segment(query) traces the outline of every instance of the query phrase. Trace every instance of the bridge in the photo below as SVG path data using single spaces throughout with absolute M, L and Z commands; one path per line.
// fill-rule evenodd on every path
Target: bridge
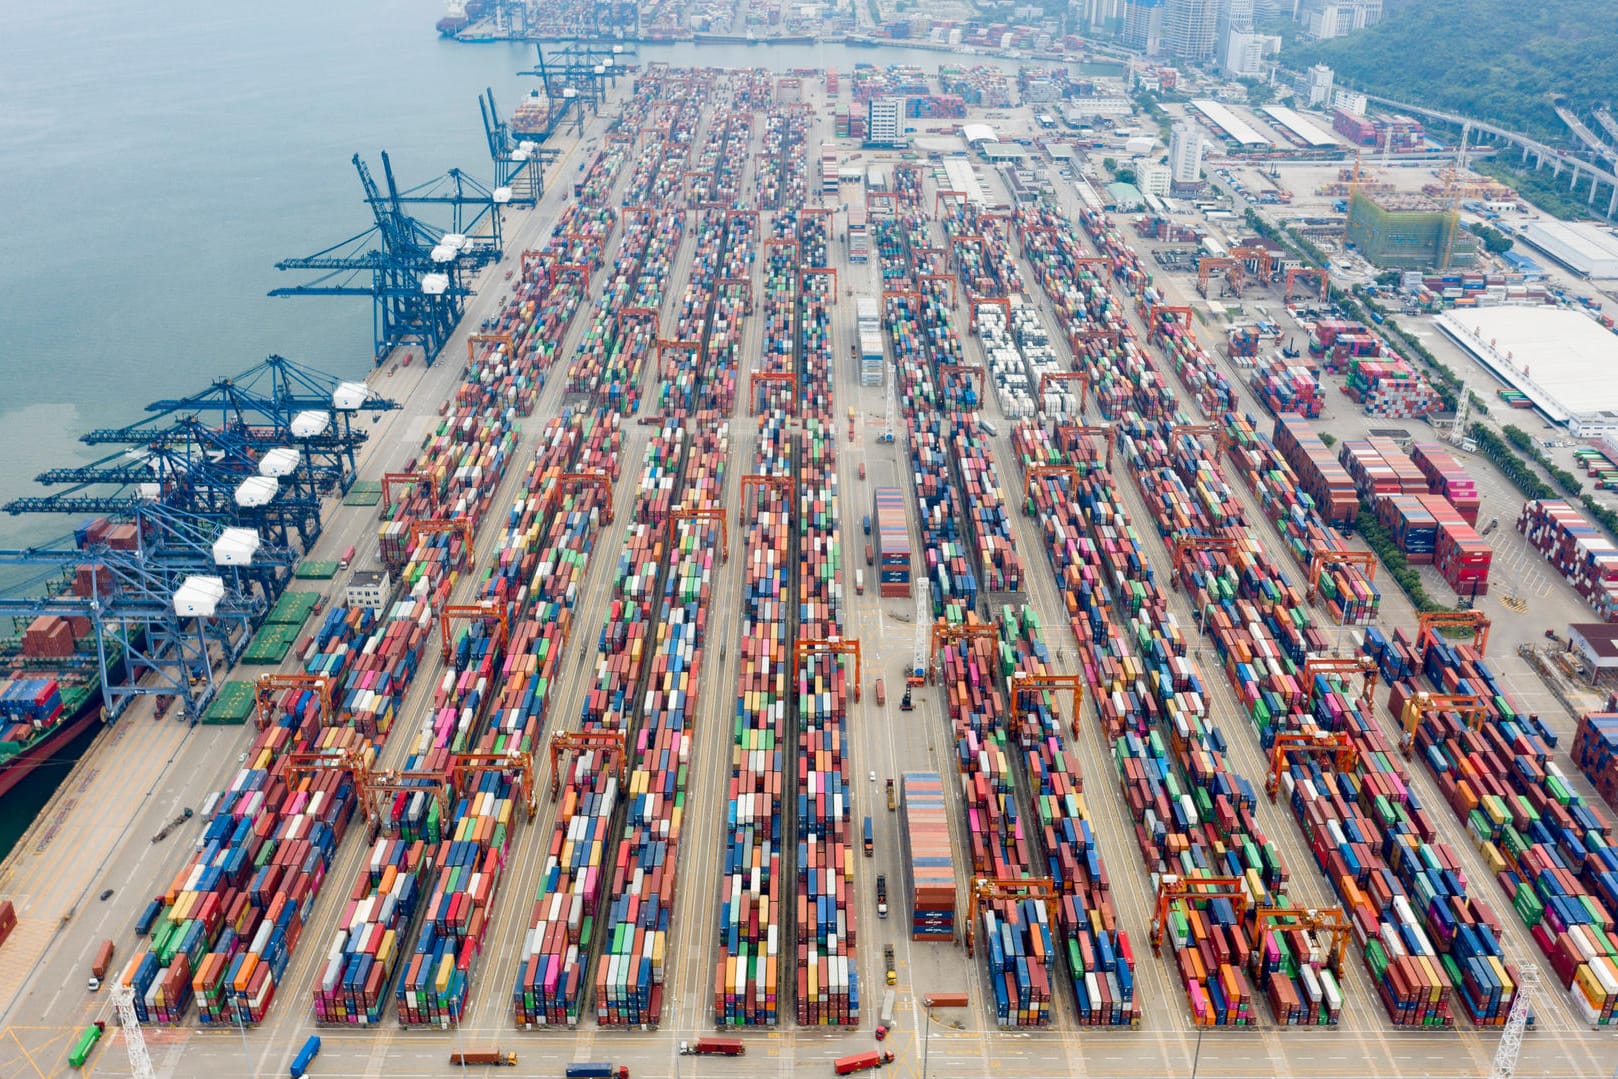
M 1569 192 L 1577 192 L 1581 180 L 1589 180 L 1588 203 L 1594 208 L 1598 189 L 1604 185 L 1610 188 L 1610 196 L 1603 216 L 1610 221 L 1618 210 L 1618 175 L 1552 147 L 1529 136 L 1476 119 L 1366 93 L 1368 100 L 1407 112 L 1438 120 L 1460 128 L 1462 133 L 1457 159 L 1459 167 L 1465 167 L 1472 134 L 1477 132 L 1493 140 L 1513 145 L 1520 150 L 1523 160 L 1532 162 L 1538 170 L 1549 164 L 1558 178 L 1565 168 L 1570 172 Z

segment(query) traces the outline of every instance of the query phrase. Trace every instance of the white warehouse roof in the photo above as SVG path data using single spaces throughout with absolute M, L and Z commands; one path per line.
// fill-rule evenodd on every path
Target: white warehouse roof
M 1240 145 L 1257 145 L 1268 146 L 1273 145 L 1272 141 L 1254 128 L 1224 105 L 1211 99 L 1196 99 L 1189 104 L 1223 132 L 1224 136 Z
M 1282 106 L 1265 106 L 1262 111 L 1273 121 L 1289 132 L 1306 146 L 1313 148 L 1328 148 L 1337 145 L 1337 140 L 1310 120 L 1290 108 Z
M 1596 278 L 1618 278 L 1618 237 L 1610 230 L 1594 224 L 1577 224 L 1547 219 L 1529 224 L 1521 230 L 1522 237 L 1530 244 L 1577 273 Z
M 968 144 L 979 142 L 999 142 L 998 138 L 994 130 L 990 125 L 979 123 L 962 124 L 961 132 L 963 137 Z
M 1450 311 L 1438 317 L 1435 324 L 1500 378 L 1528 396 L 1554 422 L 1567 425 L 1571 433 L 1583 437 L 1598 437 L 1607 431 L 1618 431 L 1618 379 L 1611 377 L 1618 368 L 1618 338 L 1585 314 L 1562 308 L 1505 306 Z

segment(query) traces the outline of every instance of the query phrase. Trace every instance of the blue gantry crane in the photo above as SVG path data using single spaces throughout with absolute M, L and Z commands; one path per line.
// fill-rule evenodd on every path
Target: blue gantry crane
M 422 221 L 406 212 L 406 199 L 394 179 L 388 154 L 381 155 L 386 185 L 384 192 L 359 154 L 352 157 L 373 216 L 372 227 L 311 255 L 276 262 L 278 271 L 315 271 L 316 276 L 300 285 L 271 290 L 270 296 L 367 296 L 372 298 L 374 361 L 380 366 L 394 350 L 420 345 L 427 363 L 433 362 L 462 315 L 472 272 L 498 254 L 499 207 L 491 190 L 476 191 L 463 181 L 455 182 L 454 193 L 412 189 L 413 202 L 453 205 L 458 211 L 475 202 L 486 204 L 493 239 L 448 231 Z
M 556 151 L 543 146 L 531 139 L 515 137 L 509 122 L 500 116 L 491 87 L 486 89 L 479 102 L 486 140 L 495 172 L 495 192 L 498 196 L 503 190 L 510 205 L 528 208 L 533 208 L 544 194 L 544 165 L 554 161 L 558 155 Z
M 517 130 L 515 135 L 541 143 L 565 126 L 571 115 L 576 134 L 582 137 L 585 115 L 584 108 L 587 104 L 592 115 L 598 113 L 608 87 L 616 84 L 616 77 L 627 72 L 620 66 L 626 46 L 573 42 L 547 56 L 543 43 L 536 43 L 536 66 L 517 74 L 539 78 L 550 110 L 539 130 Z
M 106 717 L 116 719 L 134 698 L 151 695 L 181 700 L 183 716 L 196 723 L 218 690 L 214 670 L 237 660 L 248 645 L 253 629 L 290 577 L 294 556 L 288 549 L 265 546 L 251 529 L 221 528 L 215 520 L 182 513 L 153 502 L 136 512 L 118 547 L 105 531 L 95 539 L 83 528 L 72 537 L 30 548 L 0 550 L 0 566 L 37 567 L 48 573 L 42 595 L 0 596 L 0 615 L 24 620 L 52 616 L 89 621 L 95 644 L 93 662 L 98 669 Z

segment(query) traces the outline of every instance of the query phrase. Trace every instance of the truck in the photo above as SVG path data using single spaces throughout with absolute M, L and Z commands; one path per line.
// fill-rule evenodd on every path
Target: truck
M 894 1061 L 895 1057 L 893 1052 L 889 1050 L 869 1051 L 839 1058 L 834 1061 L 834 1070 L 836 1075 L 846 1075 L 880 1068 Z
M 339 559 L 339 569 L 347 569 L 356 555 L 356 547 L 350 544 L 343 552 Z
M 680 1055 L 712 1055 L 739 1056 L 745 1054 L 745 1045 L 740 1039 L 712 1038 L 700 1038 L 692 1042 L 680 1042 Z
M 517 1062 L 517 1053 L 509 1051 L 502 1051 L 497 1048 L 452 1051 L 449 1056 L 449 1064 L 462 1066 L 475 1065 L 516 1066 Z
M 874 839 L 872 818 L 868 815 L 864 819 L 863 829 L 864 843 L 864 855 L 870 858 L 874 852 Z
M 862 568 L 857 568 L 855 580 L 856 590 L 857 594 L 863 595 L 865 591 L 865 586 L 864 573 Z
M 879 677 L 875 681 L 874 691 L 876 704 L 879 706 L 885 706 L 885 684 L 884 679 Z
M 310 1065 L 321 1049 L 321 1040 L 318 1035 L 311 1035 L 300 1050 L 291 1063 L 289 1071 L 291 1079 L 303 1079 Z
M 0 901 L 0 945 L 4 944 L 11 931 L 15 928 L 17 921 L 14 907 L 10 900 Z
M 888 914 L 887 889 L 886 875 L 878 874 L 876 880 L 877 913 L 880 918 L 886 918 Z
M 564 1074 L 567 1079 L 629 1079 L 629 1070 L 627 1066 L 600 1062 L 575 1062 L 567 1065 Z
M 105 1022 L 98 1020 L 86 1026 L 75 1042 L 68 1059 L 69 1066 L 74 1069 L 83 1068 L 92 1050 L 105 1032 Z
M 869 514 L 865 514 L 862 519 L 862 523 L 863 533 L 868 536 L 871 534 L 871 517 Z
M 91 976 L 88 981 L 88 990 L 94 992 L 99 989 L 110 965 L 115 951 L 115 942 L 109 938 L 104 940 L 98 948 L 91 966 Z
M 871 541 L 866 541 L 865 546 L 865 563 L 869 566 L 874 564 L 874 551 Z
M 886 791 L 888 807 L 890 811 L 896 811 L 897 807 L 896 794 L 894 781 L 890 776 L 886 783 Z
M 892 986 L 897 984 L 896 964 L 893 945 L 884 945 L 884 959 L 886 984 Z

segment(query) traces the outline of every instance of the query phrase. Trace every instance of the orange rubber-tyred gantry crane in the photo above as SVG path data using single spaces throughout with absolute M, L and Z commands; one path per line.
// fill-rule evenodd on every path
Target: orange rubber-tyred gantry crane
M 1477 729 L 1488 716 L 1488 705 L 1483 697 L 1475 694 L 1445 695 L 1420 692 L 1415 694 L 1405 703 L 1400 716 L 1402 731 L 1401 748 L 1406 758 L 1412 755 L 1416 730 L 1423 716 L 1441 711 L 1454 711 L 1472 729 Z
M 1211 536 L 1183 535 L 1174 539 L 1171 548 L 1171 584 L 1177 591 L 1179 587 L 1179 578 L 1183 567 L 1192 553 L 1207 551 L 1224 553 L 1233 562 L 1239 546 L 1235 540 L 1227 536 Z
M 954 274 L 921 274 L 918 278 L 919 288 L 926 288 L 928 284 L 935 282 L 943 283 L 949 285 L 949 302 L 952 307 L 956 305 L 958 293 L 958 280 Z
M 515 779 L 518 792 L 522 799 L 530 822 L 537 815 L 537 800 L 533 756 L 529 753 L 512 750 L 498 753 L 470 753 L 454 755 L 452 768 L 455 788 L 464 790 L 467 774 L 481 771 L 495 771 L 510 775 Z
M 1424 660 L 1428 646 L 1436 640 L 1437 630 L 1441 627 L 1462 627 L 1472 630 L 1472 644 L 1481 656 L 1485 651 L 1489 636 L 1491 621 L 1485 613 L 1477 610 L 1447 612 L 1429 612 L 1418 615 L 1418 632 L 1414 648 L 1419 661 Z
M 452 655 L 451 623 L 456 620 L 491 621 L 496 623 L 498 634 L 497 647 L 502 649 L 509 640 L 509 623 L 505 605 L 485 601 L 466 604 L 446 604 L 439 613 L 442 659 L 447 662 Z
M 391 494 L 394 487 L 411 487 L 417 484 L 432 484 L 434 477 L 428 472 L 414 471 L 416 472 L 393 472 L 385 473 L 382 480 L 382 511 L 385 516 L 392 509 Z
M 331 680 L 324 675 L 266 673 L 260 676 L 255 683 L 255 710 L 258 729 L 263 730 L 269 726 L 275 707 L 275 695 L 282 690 L 309 690 L 315 693 L 318 704 L 317 723 L 322 727 L 329 725 L 335 720 L 333 705 Z
M 932 654 L 935 659 L 945 646 L 957 641 L 983 638 L 997 645 L 999 638 L 999 631 L 995 624 L 975 621 L 959 624 L 948 624 L 940 620 L 935 622 L 932 628 Z
M 1079 477 L 1079 469 L 1070 465 L 1035 465 L 1027 468 L 1025 472 L 1025 484 L 1024 491 L 1025 511 L 1035 483 L 1041 480 L 1067 476 L 1076 487 Z M 935 633 L 935 651 L 937 650 Z
M 799 290 L 805 294 L 808 294 L 807 283 L 810 278 L 830 276 L 831 280 L 830 302 L 835 303 L 838 283 L 836 268 L 828 267 L 800 268 L 798 275 Z
M 1083 680 L 1077 675 L 1015 671 L 1012 676 L 1010 687 L 1012 693 L 1035 692 L 1046 689 L 1069 692 L 1071 696 L 1071 728 L 1075 738 L 1080 737 L 1081 723 L 1081 706 L 1084 696 Z M 1017 703 L 1014 696 L 1013 707 Z
M 374 771 L 366 777 L 364 785 L 365 798 L 362 804 L 367 820 L 379 826 L 383 821 L 383 799 L 389 795 L 426 793 L 431 795 L 439 810 L 441 819 L 448 821 L 451 801 L 450 778 L 448 772 L 423 770 Z
M 609 525 L 614 519 L 612 490 L 610 477 L 604 470 L 596 469 L 586 472 L 566 472 L 558 474 L 544 497 L 546 509 L 552 509 L 560 499 L 566 488 L 573 486 L 598 486 L 602 493 L 602 520 Z
M 1277 800 L 1282 773 L 1289 753 L 1301 753 L 1307 756 L 1322 755 L 1331 757 L 1333 770 L 1340 773 L 1350 773 L 1358 763 L 1358 753 L 1346 733 L 1324 731 L 1312 728 L 1304 730 L 1277 733 L 1270 755 L 1271 759 L 1265 790 L 1272 803 Z
M 576 732 L 555 732 L 549 743 L 551 774 L 550 798 L 554 802 L 559 798 L 562 782 L 562 769 L 566 755 L 592 749 L 601 749 L 607 753 L 609 763 L 614 760 L 621 787 L 624 782 L 627 772 L 627 752 L 624 732 L 617 730 L 593 730 Z
M 1188 306 L 1177 306 L 1159 304 L 1149 307 L 1146 322 L 1149 332 L 1155 334 L 1163 324 L 1163 316 L 1168 316 L 1170 322 L 1183 322 L 1187 334 L 1192 334 L 1192 308 Z
M 1256 951 L 1261 945 L 1265 932 L 1271 929 L 1293 929 L 1329 934 L 1331 943 L 1328 967 L 1335 973 L 1341 974 L 1349 940 L 1353 927 L 1341 907 L 1319 908 L 1262 907 L 1252 911 L 1251 947 Z
M 1169 910 L 1173 903 L 1207 901 L 1221 898 L 1230 900 L 1234 907 L 1237 921 L 1241 920 L 1247 910 L 1249 898 L 1244 879 L 1236 877 L 1181 878 L 1174 875 L 1165 875 L 1160 881 L 1149 938 L 1154 954 L 1160 951 Z
M 857 703 L 861 700 L 862 668 L 862 654 L 859 641 L 854 639 L 829 638 L 825 639 L 805 639 L 795 642 L 794 646 L 791 673 L 791 681 L 795 686 L 804 660 L 813 655 L 838 655 L 853 656 L 855 671 L 852 687 L 853 700 Z
M 797 379 L 795 374 L 788 372 L 769 372 L 753 371 L 750 376 L 750 415 L 757 415 L 760 410 L 758 389 L 760 384 L 784 384 L 788 390 L 786 401 L 790 410 L 796 398 Z
M 1371 552 L 1343 551 L 1322 551 L 1316 553 L 1310 560 L 1306 597 L 1307 601 L 1312 603 L 1318 598 L 1320 582 L 1327 566 L 1336 564 L 1345 565 L 1357 565 L 1363 569 L 1368 580 L 1374 580 L 1378 556 Z
M 1056 429 L 1058 445 L 1068 445 L 1068 438 L 1074 440 L 1091 437 L 1104 439 L 1106 446 L 1105 466 L 1109 471 L 1112 466 L 1117 434 L 1116 426 L 1109 422 L 1104 422 L 1099 425 L 1083 425 L 1059 424 Z
M 722 509 L 715 507 L 706 508 L 678 508 L 670 511 L 667 521 L 670 552 L 673 548 L 673 532 L 679 520 L 700 521 L 707 521 L 714 525 L 720 533 L 722 562 L 728 562 L 728 532 L 726 528 L 726 519 Z
M 1306 267 L 1293 267 L 1286 270 L 1283 298 L 1283 304 L 1289 304 L 1294 296 L 1296 283 L 1300 280 L 1310 280 L 1317 284 L 1317 297 L 1319 301 L 1325 301 L 1329 294 L 1329 274 L 1324 270 Z
M 1302 675 L 1306 694 L 1312 703 L 1314 695 L 1315 677 L 1320 674 L 1360 674 L 1364 680 L 1361 700 L 1369 717 L 1374 711 L 1373 694 L 1379 679 L 1377 664 L 1369 656 L 1359 655 L 1348 657 L 1310 657 L 1305 660 Z
M 469 335 L 467 339 L 468 365 L 476 359 L 476 349 L 479 344 L 504 344 L 508 358 L 514 358 L 516 350 L 513 336 L 509 333 L 479 333 Z
M 1079 414 L 1082 416 L 1087 406 L 1089 388 L 1091 384 L 1091 379 L 1088 373 L 1082 371 L 1047 372 L 1041 376 L 1039 386 L 1039 404 L 1042 412 L 1046 393 L 1051 384 L 1079 383 Z
M 474 557 L 474 535 L 471 522 L 466 518 L 443 519 L 439 517 L 412 521 L 410 532 L 412 546 L 418 545 L 422 537 L 426 535 L 450 533 L 461 535 L 463 540 L 462 560 L 467 562 Z
M 1031 898 L 1038 900 L 1045 906 L 1048 919 L 1057 925 L 1058 913 L 1056 907 L 1058 900 L 1058 891 L 1052 878 L 975 878 L 969 888 L 969 908 L 966 922 L 965 943 L 968 956 L 973 956 L 975 949 L 975 929 L 981 904 L 999 900 Z
M 775 476 L 763 474 L 746 474 L 741 477 L 739 501 L 743 509 L 739 511 L 739 526 L 745 523 L 745 515 L 749 492 L 757 488 L 760 492 L 777 489 L 781 494 L 786 511 L 790 515 L 793 511 L 793 505 L 796 499 L 796 482 L 791 476 Z

